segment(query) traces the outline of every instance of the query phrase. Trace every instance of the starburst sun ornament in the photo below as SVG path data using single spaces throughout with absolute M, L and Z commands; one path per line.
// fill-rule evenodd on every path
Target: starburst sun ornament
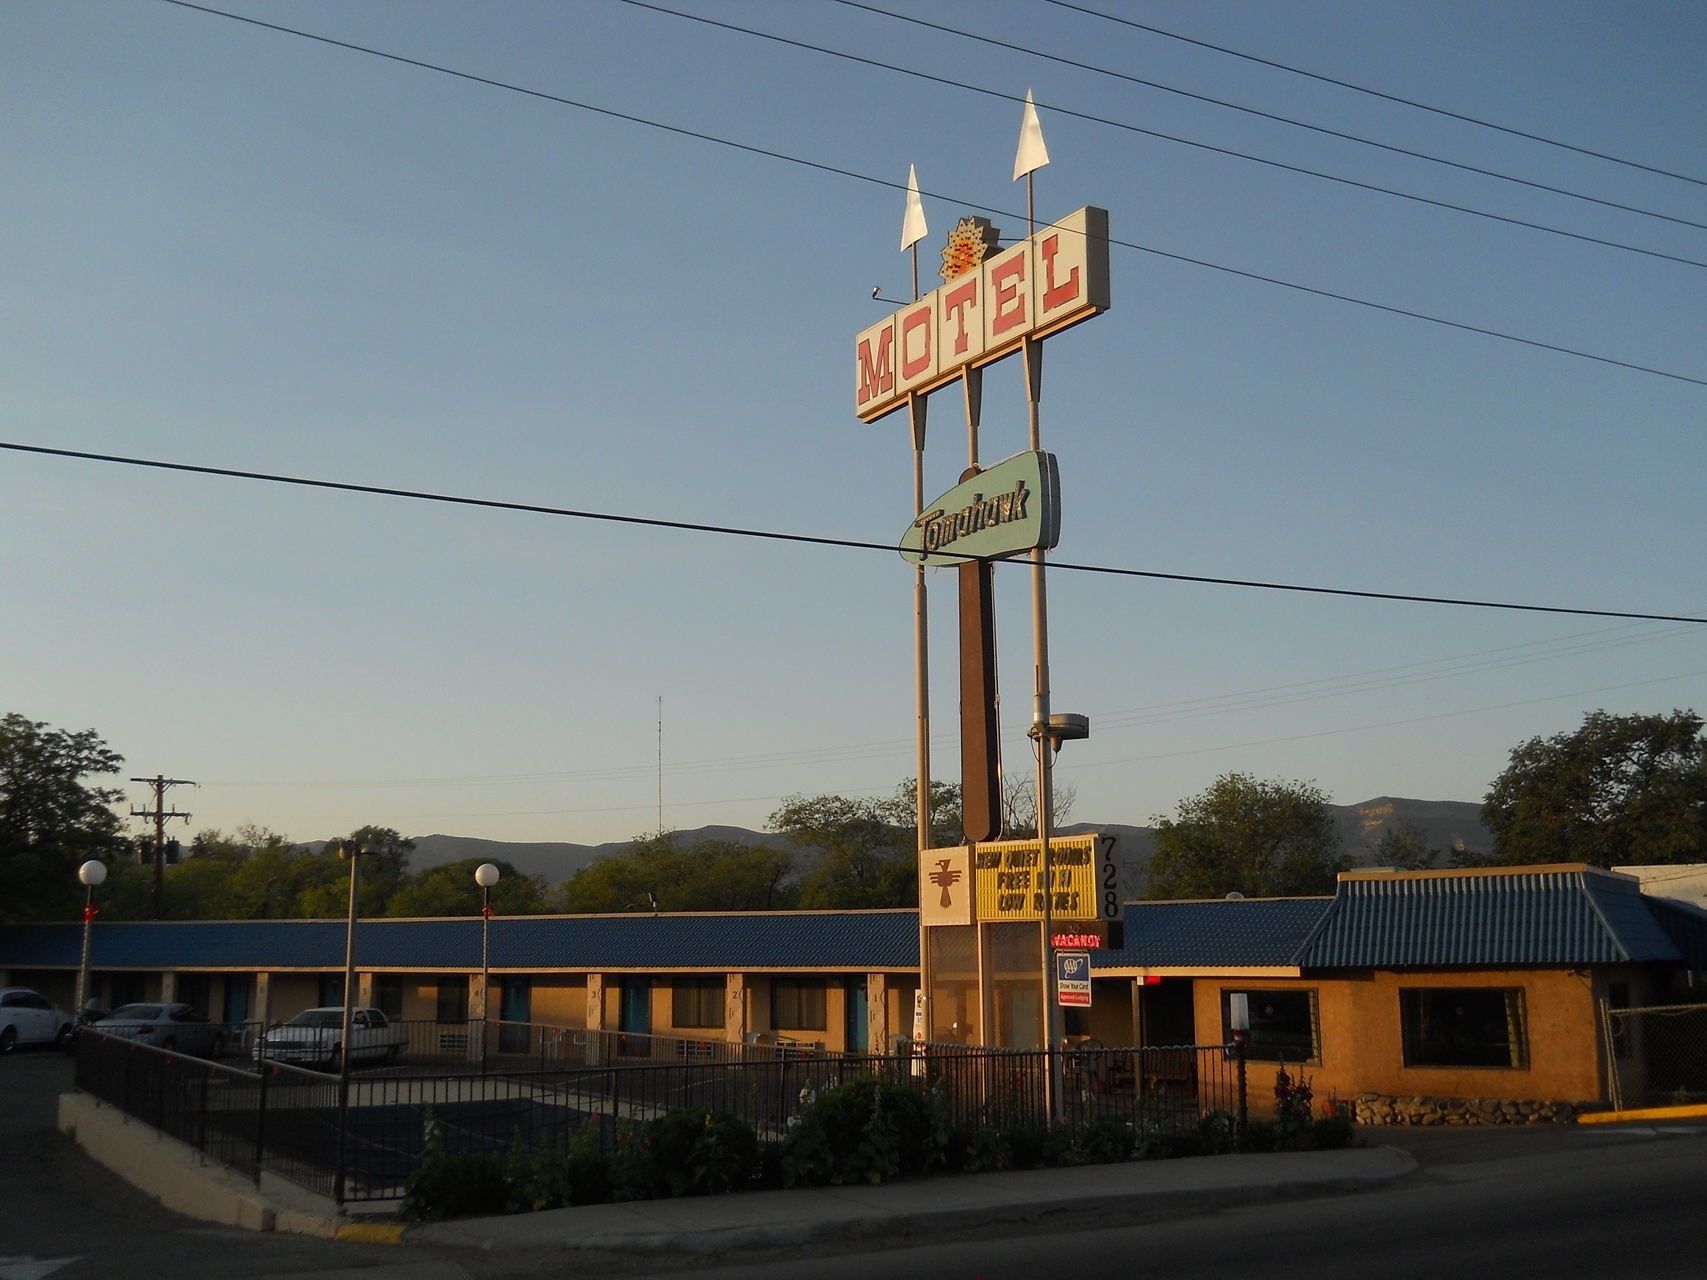
M 942 279 L 951 281 L 977 268 L 987 256 L 999 247 L 999 232 L 986 218 L 975 216 L 962 217 L 949 235 L 942 253 Z

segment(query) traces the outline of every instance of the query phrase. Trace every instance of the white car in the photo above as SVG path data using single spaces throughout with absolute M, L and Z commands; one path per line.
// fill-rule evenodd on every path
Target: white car
M 264 1059 L 296 1065 L 337 1069 L 341 1059 L 343 1008 L 336 1006 L 305 1010 L 285 1023 L 273 1026 L 257 1038 L 251 1055 L 257 1062 Z M 407 1027 L 391 1021 L 377 1008 L 358 1008 L 351 1010 L 351 1064 L 394 1061 L 408 1046 Z
M 0 1054 L 9 1054 L 23 1044 L 53 1044 L 63 1048 L 68 1047 L 74 1035 L 74 1024 L 70 1016 L 31 988 L 0 988 Z

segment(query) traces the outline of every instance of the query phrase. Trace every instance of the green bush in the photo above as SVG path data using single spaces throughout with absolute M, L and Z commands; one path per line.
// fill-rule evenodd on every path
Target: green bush
M 942 1162 L 949 1171 L 970 1173 L 1008 1168 L 1011 1163 L 1011 1157 L 1000 1132 L 986 1127 L 968 1128 L 956 1126 L 950 1129 L 943 1145 Z
M 922 1173 L 940 1161 L 948 1132 L 945 1108 L 939 1095 L 864 1077 L 828 1091 L 806 1107 L 783 1145 L 781 1156 L 786 1185 L 843 1184 L 864 1181 L 874 1185 L 903 1174 Z
M 576 1136 L 570 1144 L 565 1160 L 565 1168 L 571 1189 L 569 1203 L 575 1206 L 602 1203 L 612 1199 L 612 1181 L 609 1162 L 599 1149 L 595 1128 L 590 1122 Z
M 514 1134 L 509 1154 L 504 1167 L 504 1176 L 509 1192 L 507 1208 L 510 1213 L 531 1212 L 561 1207 L 568 1202 L 572 1188 L 566 1166 L 566 1152 L 559 1147 L 532 1152 L 524 1146 L 518 1129 Z
M 607 1165 L 612 1200 L 629 1201 L 657 1198 L 665 1193 L 644 1127 L 628 1121 L 619 1121 L 615 1125 L 611 1150 Z
M 1043 1130 L 1023 1125 L 1004 1127 L 1000 1132 L 1000 1139 L 1009 1155 L 1011 1166 L 1016 1169 L 1028 1169 L 1073 1163 L 1074 1157 L 1072 1135 L 1067 1129 L 1052 1126 Z
M 1074 1145 L 1074 1153 L 1080 1163 L 1093 1164 L 1117 1163 L 1131 1159 L 1137 1144 L 1137 1135 L 1129 1123 L 1111 1118 L 1092 1119 L 1079 1130 Z
M 727 1193 L 748 1186 L 759 1169 L 759 1143 L 752 1129 L 731 1113 L 697 1107 L 670 1112 L 648 1124 L 649 1149 L 655 1165 L 657 1182 L 673 1197 Z
M 1351 1144 L 1355 1135 L 1352 1122 L 1341 1110 L 1314 1121 L 1312 1128 L 1313 1145 L 1315 1149 L 1324 1150 L 1341 1149 Z
M 406 1180 L 402 1216 L 409 1219 L 438 1220 L 462 1216 L 499 1214 L 505 1212 L 510 1200 L 510 1190 L 499 1162 L 485 1154 L 444 1155 L 442 1147 L 436 1151 L 430 1149 L 422 1165 Z

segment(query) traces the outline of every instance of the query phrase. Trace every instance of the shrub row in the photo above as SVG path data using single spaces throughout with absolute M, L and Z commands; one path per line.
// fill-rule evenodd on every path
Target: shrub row
M 643 1125 L 618 1123 L 609 1152 L 602 1152 L 591 1124 L 563 1146 L 530 1152 L 517 1136 L 504 1163 L 484 1154 L 447 1155 L 439 1138 L 430 1142 L 421 1166 L 407 1181 L 403 1216 L 428 1219 L 537 1210 L 602 1202 L 717 1194 L 770 1187 L 878 1183 L 937 1170 L 969 1172 L 1217 1154 L 1235 1150 L 1266 1151 L 1344 1147 L 1352 1138 L 1351 1121 L 1341 1112 L 1314 1119 L 1309 1082 L 1280 1072 L 1274 1119 L 1249 1123 L 1241 1145 L 1230 1113 L 1212 1112 L 1191 1129 L 1142 1137 L 1125 1121 L 1098 1118 L 1075 1128 L 1013 1126 L 951 1126 L 943 1094 L 866 1078 L 839 1086 L 810 1101 L 780 1144 L 761 1145 L 752 1129 L 732 1114 L 699 1107 L 672 1111 Z

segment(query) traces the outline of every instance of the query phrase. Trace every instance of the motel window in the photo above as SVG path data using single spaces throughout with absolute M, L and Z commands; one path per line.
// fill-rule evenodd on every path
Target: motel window
M 404 974 L 378 974 L 374 976 L 373 989 L 374 1005 L 391 1020 L 401 1019 L 403 1012 L 405 981 Z
M 722 975 L 679 976 L 672 980 L 672 1025 L 677 1028 L 720 1028 L 724 1026 L 724 1000 L 726 983 Z
M 1406 1067 L 1488 1067 L 1523 1068 L 1528 1066 L 1524 997 L 1522 988 L 1401 988 L 1399 992 L 1404 1061 Z
M 773 978 L 771 985 L 771 1025 L 774 1030 L 825 1030 L 827 1025 L 826 1008 L 826 981 L 821 978 Z
M 439 978 L 437 988 L 436 1021 L 440 1023 L 459 1023 L 468 1021 L 469 993 L 469 984 L 467 976 L 447 977 Z
M 1250 1026 L 1246 1055 L 1249 1060 L 1316 1064 L 1320 1062 L 1317 995 L 1316 989 L 1254 990 L 1222 989 L 1221 996 L 1223 1043 L 1232 1043 L 1231 996 L 1244 993 L 1248 999 Z

